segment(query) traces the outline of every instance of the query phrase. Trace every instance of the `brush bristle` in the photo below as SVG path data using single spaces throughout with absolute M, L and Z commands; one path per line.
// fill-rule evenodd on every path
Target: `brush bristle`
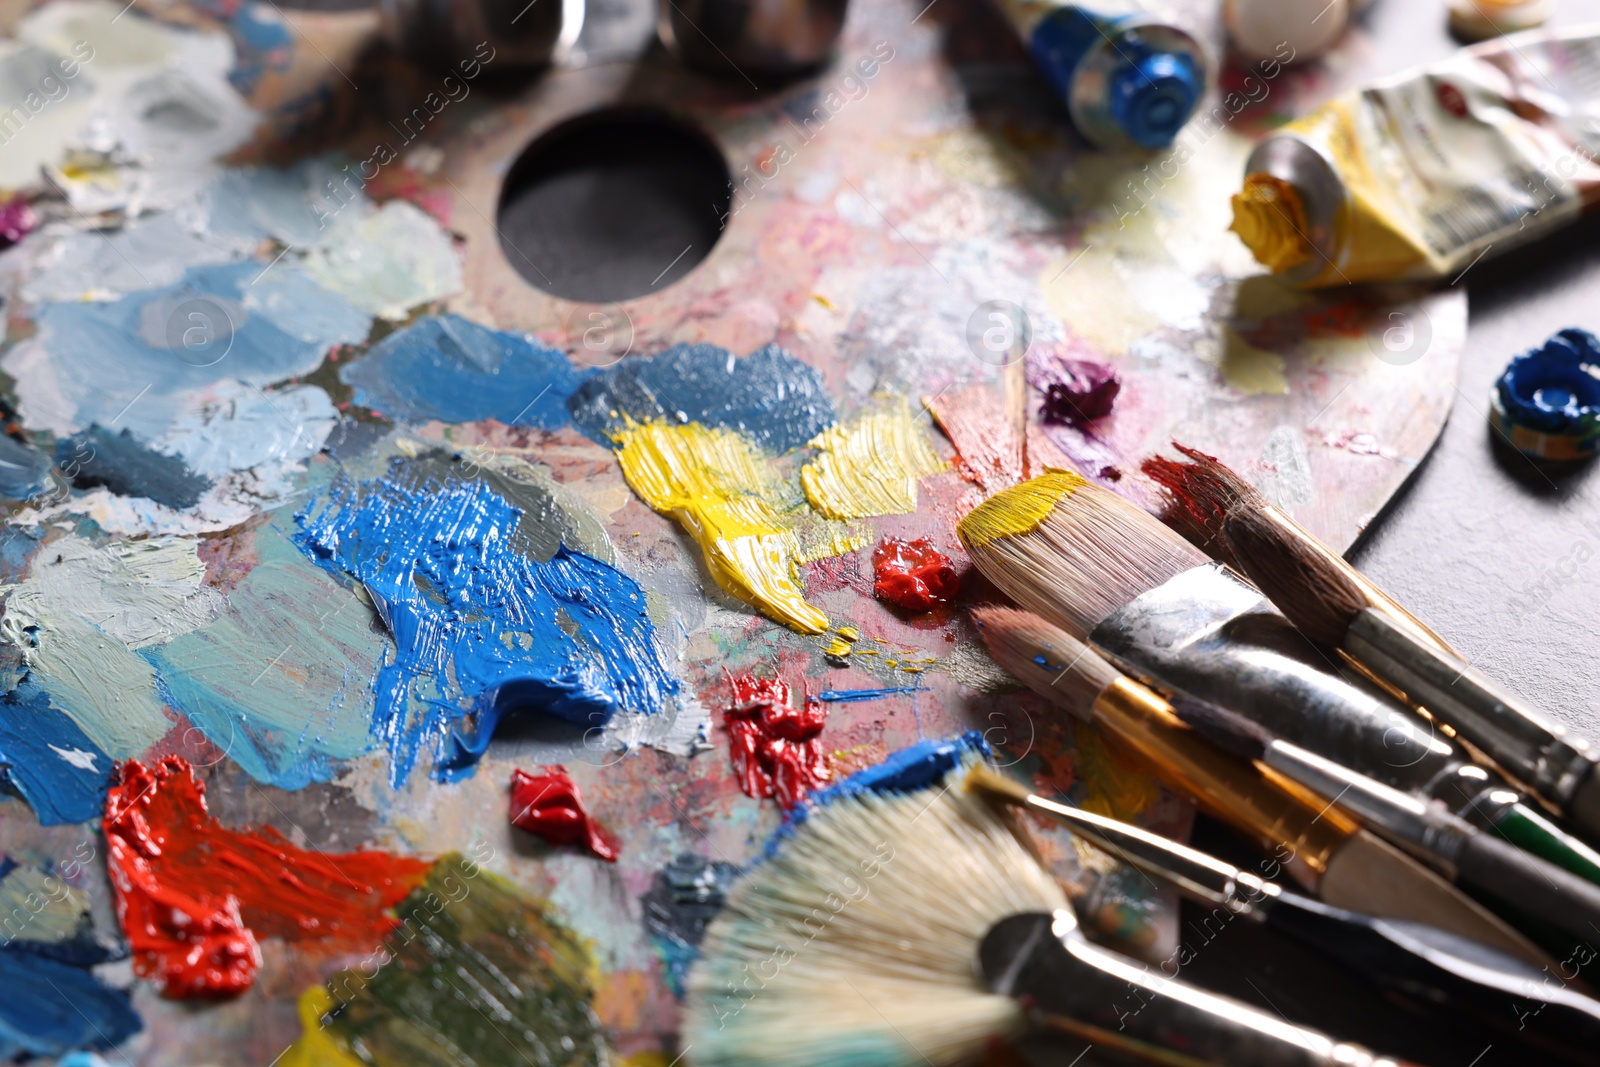
M 1340 644 L 1351 621 L 1372 603 L 1365 591 L 1339 564 L 1317 551 L 1317 546 L 1287 524 L 1258 509 L 1248 509 L 1231 514 L 1224 527 L 1226 539 L 1238 561 L 1237 565 L 1306 636 L 1336 646 Z
M 1120 677 L 1120 672 L 1087 645 L 1034 614 L 1008 607 L 975 608 L 972 613 L 982 638 L 997 663 L 1019 681 L 1084 720 L 1090 719 L 1094 703 L 1103 691 Z
M 1055 911 L 1069 906 L 1061 887 L 1034 857 L 1009 820 L 977 793 L 960 788 L 960 766 L 938 788 L 906 793 L 850 795 L 814 811 L 769 860 L 758 865 L 732 889 L 726 906 L 710 927 L 688 980 L 683 1039 L 686 1058 L 703 1067 L 943 1067 L 975 1060 L 994 1037 L 1020 1035 L 1026 1019 L 1016 1000 L 987 991 L 975 974 L 976 949 L 991 926 L 1012 914 Z
M 1251 484 L 1215 457 L 1174 441 L 1172 446 L 1193 462 L 1184 463 L 1158 456 L 1147 458 L 1140 469 L 1163 488 L 1162 521 L 1214 558 L 1231 565 L 1236 565 L 1223 535 L 1224 520 L 1233 511 L 1263 506 L 1267 502 Z
M 1076 475 L 1052 472 L 992 496 L 962 520 L 957 532 L 977 568 L 1014 602 L 1082 639 L 1102 620 L 1138 595 L 1180 573 L 1207 562 L 1207 557 L 1151 516 L 1119 496 Z

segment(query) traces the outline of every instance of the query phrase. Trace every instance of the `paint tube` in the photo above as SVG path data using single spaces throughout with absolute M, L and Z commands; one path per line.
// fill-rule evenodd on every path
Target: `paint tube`
M 1439 64 L 1388 79 L 1335 100 L 1260 143 L 1247 160 L 1244 189 L 1234 197 L 1234 229 L 1261 262 L 1292 283 L 1307 288 L 1358 282 L 1455 278 L 1483 257 L 1527 243 L 1572 221 L 1600 198 L 1600 24 L 1557 32 L 1536 32 L 1467 49 Z
M 1297 61 L 1305 62 L 1323 55 L 1334 46 L 1352 21 L 1363 12 L 1372 0 L 1224 0 L 1221 13 L 1232 44 L 1241 57 L 1252 62 L 1277 57 L 1283 45 L 1288 45 Z
M 1204 93 L 1208 67 L 1201 45 L 1187 31 L 1148 15 L 1104 13 L 1053 0 L 998 0 L 1002 11 L 1011 22 L 1047 80 L 1067 106 L 1076 129 L 1097 147 L 1158 149 L 1171 144 L 1194 111 Z

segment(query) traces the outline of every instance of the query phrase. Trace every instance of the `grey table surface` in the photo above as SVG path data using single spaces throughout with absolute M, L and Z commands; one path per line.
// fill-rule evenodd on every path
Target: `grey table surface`
M 1600 485 L 1594 464 L 1562 470 L 1543 469 L 1504 446 L 1487 424 L 1490 387 L 1511 357 L 1540 343 L 1557 330 L 1574 325 L 1600 333 L 1600 218 L 1590 218 L 1537 245 L 1483 261 L 1459 279 L 1469 292 L 1469 328 L 1453 412 L 1433 451 L 1353 548 L 1351 559 L 1485 671 L 1581 733 L 1600 738 Z M 1422 1024 L 1310 954 L 1237 923 L 1186 970 L 1184 978 L 1381 1050 L 1440 1067 L 1496 1067 L 1548 1062 L 1541 1055 L 1467 1019 Z M 1362 20 L 1379 53 L 1379 69 L 1395 72 L 1445 56 L 1459 46 L 1446 31 L 1445 0 L 1377 0 Z M 1557 0 L 1556 25 L 1600 21 L 1600 0 Z M 1219 827 L 1201 820 L 1194 843 L 1218 852 L 1242 848 Z M 1189 930 L 1203 917 L 1187 905 L 1182 919 Z
M 1472 267 L 1459 282 L 1469 290 L 1469 327 L 1454 410 L 1432 454 L 1355 547 L 1353 561 L 1485 671 L 1577 730 L 1600 737 L 1600 483 L 1592 464 L 1565 471 L 1541 469 L 1504 446 L 1487 426 L 1487 394 L 1508 360 L 1569 325 L 1600 331 L 1600 220 L 1590 219 L 1555 238 Z M 1442 56 L 1458 47 L 1445 31 L 1444 0 L 1378 0 L 1366 17 L 1388 69 L 1398 70 Z M 1557 0 L 1555 23 L 1566 24 L 1600 20 L 1600 0 Z

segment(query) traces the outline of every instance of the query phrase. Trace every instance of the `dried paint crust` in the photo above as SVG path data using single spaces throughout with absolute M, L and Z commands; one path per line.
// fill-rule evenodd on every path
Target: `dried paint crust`
M 461 854 L 449 854 L 433 865 L 422 884 L 395 909 L 401 923 L 376 955 L 373 975 L 362 969 L 340 972 L 327 984 L 335 1008 L 319 1020 L 318 1036 L 358 1062 L 396 1067 L 498 1067 L 505 1064 L 528 1064 L 534 1067 L 583 1067 L 608 1063 L 601 1030 L 593 1010 L 592 961 L 580 938 L 557 919 L 550 904 L 528 895 Z

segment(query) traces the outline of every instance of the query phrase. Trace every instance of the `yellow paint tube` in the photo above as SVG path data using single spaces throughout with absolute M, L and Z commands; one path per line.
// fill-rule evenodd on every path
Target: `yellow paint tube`
M 724 590 L 800 633 L 817 634 L 827 629 L 827 615 L 805 600 L 798 574 L 799 543 L 793 531 L 782 523 L 766 498 L 770 483 L 761 454 L 738 432 L 694 423 L 681 424 L 658 421 L 641 424 L 630 422 L 616 435 L 618 459 L 628 485 L 653 509 L 674 518 L 702 549 L 709 573 Z
M 1364 282 L 1455 278 L 1480 259 L 1535 240 L 1600 204 L 1600 24 L 1558 31 L 1536 31 L 1466 49 L 1442 63 L 1391 78 L 1336 99 L 1257 145 L 1247 162 L 1244 188 L 1235 196 L 1233 228 L 1261 262 L 1295 285 L 1308 288 Z

